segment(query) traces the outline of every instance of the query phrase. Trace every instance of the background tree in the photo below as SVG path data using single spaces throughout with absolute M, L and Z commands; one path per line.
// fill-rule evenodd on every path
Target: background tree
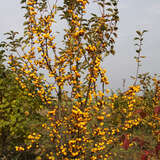
M 30 159 L 33 155 L 29 153 L 25 152 L 23 154 L 15 151 L 15 146 L 20 145 L 24 145 L 25 141 L 26 140 L 29 133 L 37 131 L 40 126 L 42 122 L 45 118 L 39 113 L 41 102 L 38 98 L 34 98 L 29 97 L 27 92 L 22 89 L 19 84 L 15 78 L 16 76 L 14 72 L 9 68 L 7 68 L 4 64 L 7 60 L 6 61 L 7 56 L 5 54 L 5 47 L 3 41 L 0 45 L 1 48 L 0 53 L 0 158 L 12 159 L 13 158 Z

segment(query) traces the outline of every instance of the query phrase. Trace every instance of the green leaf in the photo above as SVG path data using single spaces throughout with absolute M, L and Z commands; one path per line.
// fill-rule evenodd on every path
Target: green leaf
M 140 40 L 140 38 L 139 37 L 135 37 L 134 40 Z
M 98 2 L 98 6 L 99 5 L 103 8 L 104 8 L 104 4 L 102 2 Z
M 142 33 L 148 32 L 148 30 L 143 30 Z
M 142 33 L 141 32 L 137 30 L 136 33 L 140 36 L 142 36 Z

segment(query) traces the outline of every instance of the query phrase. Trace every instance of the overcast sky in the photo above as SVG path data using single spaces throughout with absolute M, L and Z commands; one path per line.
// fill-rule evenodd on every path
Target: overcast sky
M 122 88 L 122 79 L 126 79 L 127 84 L 131 83 L 130 76 L 135 74 L 136 66 L 135 60 L 133 58 L 135 54 L 136 47 L 134 45 L 134 41 L 133 39 L 136 35 L 136 30 L 141 30 L 145 29 L 150 31 L 144 34 L 144 44 L 142 54 L 146 56 L 147 58 L 143 60 L 143 65 L 141 68 L 141 72 L 145 72 L 158 73 L 160 72 L 160 30 L 159 32 L 160 24 L 160 0 L 120 0 L 119 5 L 119 14 L 120 18 L 118 35 L 119 36 L 116 42 L 116 55 L 107 57 L 105 61 L 105 67 L 108 72 L 110 83 L 110 87 L 115 89 L 118 88 Z M 23 33 L 23 27 L 22 25 L 24 20 L 23 17 L 23 10 L 21 9 L 20 0 L 1 0 L 0 11 L 0 41 L 3 37 L 2 34 L 10 30 L 15 30 Z

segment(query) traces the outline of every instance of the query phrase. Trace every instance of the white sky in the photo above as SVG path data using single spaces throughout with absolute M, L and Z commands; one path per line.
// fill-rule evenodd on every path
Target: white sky
M 136 35 L 136 30 L 141 30 L 145 29 L 150 31 L 144 34 L 144 44 L 142 52 L 147 58 L 143 60 L 143 65 L 141 68 L 141 72 L 160 73 L 160 30 L 159 32 L 160 24 L 160 0 L 120 0 L 119 5 L 120 18 L 118 36 L 116 47 L 116 56 L 110 56 L 105 59 L 105 67 L 108 72 L 110 83 L 110 87 L 115 89 L 122 88 L 122 79 L 127 79 L 127 84 L 131 83 L 130 76 L 135 74 L 136 66 L 135 60 L 133 58 L 135 54 L 136 47 L 134 45 L 134 41 L 133 39 Z M 23 32 L 23 25 L 24 20 L 23 15 L 23 10 L 21 9 L 20 0 L 1 0 L 0 11 L 0 40 L 4 39 L 3 38 L 3 33 L 13 30 Z

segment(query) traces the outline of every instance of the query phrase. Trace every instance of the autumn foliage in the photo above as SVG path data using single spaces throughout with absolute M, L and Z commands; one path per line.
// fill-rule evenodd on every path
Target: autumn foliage
M 33 116 L 29 122 L 35 120 L 34 115 L 38 115 L 39 119 L 39 123 L 27 129 L 27 134 L 20 143 L 14 143 L 15 155 L 21 159 L 25 157 L 30 157 L 27 159 L 72 160 L 102 160 L 139 159 L 144 160 L 153 159 L 159 159 L 160 141 L 160 132 L 159 128 L 160 122 L 160 84 L 159 75 L 152 76 L 148 73 L 144 74 L 139 74 L 140 60 L 145 57 L 141 55 L 143 35 L 146 31 L 137 31 L 137 37 L 134 39 L 139 42 L 136 59 L 137 63 L 137 70 L 133 86 L 131 86 L 124 92 L 119 91 L 111 94 L 107 86 L 109 82 L 106 74 L 107 70 L 102 67 L 104 59 L 106 56 L 115 54 L 114 46 L 118 28 L 117 24 L 119 20 L 117 4 L 118 6 L 118 0 L 97 0 L 93 1 L 85 0 L 65 0 L 60 4 L 56 0 L 52 6 L 45 0 L 21 0 L 22 5 L 25 10 L 24 35 L 20 37 L 17 32 L 12 31 L 7 34 L 8 38 L 5 42 L 1 42 L 1 47 L 9 56 L 8 64 L 14 75 L 19 87 L 30 100 L 34 113 L 27 110 L 21 110 L 27 118 L 31 113 Z M 57 26 L 58 20 L 67 25 L 62 33 L 57 33 Z M 92 3 L 99 12 L 95 13 L 90 13 L 89 7 Z M 58 34 L 63 34 L 63 39 L 60 45 L 56 43 Z M 14 136 L 24 132 L 15 132 Z M 37 127 L 35 131 L 33 127 Z M 35 107 L 34 102 L 37 102 Z

